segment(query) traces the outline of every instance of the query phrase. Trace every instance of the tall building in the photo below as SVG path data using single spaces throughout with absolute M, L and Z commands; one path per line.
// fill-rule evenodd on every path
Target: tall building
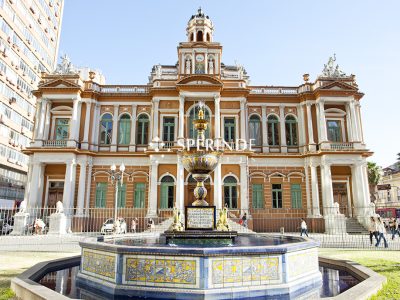
M 126 165 L 125 180 L 118 193 L 118 205 L 155 216 L 176 206 L 182 209 L 194 200 L 193 191 L 196 181 L 183 169 L 178 153 L 180 140 L 196 137 L 192 122 L 198 111 L 197 101 L 205 101 L 205 117 L 210 121 L 205 137 L 225 142 L 227 148 L 220 164 L 206 183 L 209 203 L 219 208 L 228 205 L 231 214 L 238 216 L 245 211 L 251 216 L 251 226 L 256 229 L 263 225 L 266 218 L 279 218 L 284 225 L 285 218 L 307 217 L 324 227 L 324 218 L 339 213 L 363 223 L 368 215 L 369 197 L 365 158 L 371 154 L 365 147 L 361 118 L 360 101 L 363 95 L 359 90 L 354 75 L 347 75 L 338 68 L 335 57 L 331 57 L 315 81 L 310 83 L 307 73 L 298 86 L 250 86 L 247 71 L 241 65 L 227 65 L 222 62 L 222 45 L 214 40 L 214 26 L 209 17 L 200 10 L 188 22 L 186 32 L 187 40 L 178 44 L 177 63 L 170 65 L 154 65 L 147 85 L 107 85 L 99 83 L 94 72 L 90 72 L 87 79 L 75 71 L 67 59 L 59 65 L 57 74 L 43 74 L 38 90 L 34 92 L 39 101 L 33 144 L 24 152 L 31 156 L 27 200 L 30 207 L 53 207 L 57 200 L 62 200 L 67 210 L 74 208 L 74 214 L 81 216 L 86 208 L 113 208 L 115 201 L 115 194 L 107 173 L 113 163 Z M 251 150 L 236 149 L 235 144 L 239 138 L 254 144 Z
M 0 0 L 0 126 L 0 206 L 3 207 L 7 205 L 12 206 L 23 199 L 25 186 L 27 181 L 28 161 L 28 156 L 20 151 L 30 144 L 33 134 L 36 100 L 31 91 L 37 88 L 42 72 L 48 73 L 53 71 L 57 61 L 57 52 L 59 44 L 60 31 L 63 8 L 63 0 Z

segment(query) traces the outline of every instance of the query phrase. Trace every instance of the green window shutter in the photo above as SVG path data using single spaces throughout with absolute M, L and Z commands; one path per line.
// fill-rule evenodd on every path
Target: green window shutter
M 160 208 L 163 209 L 168 208 L 168 184 L 162 184 L 161 187 L 161 195 Z
M 144 208 L 145 189 L 145 183 L 136 183 L 135 188 L 135 192 L 134 207 L 137 208 Z
M 118 140 L 119 144 L 126 145 L 130 143 L 131 122 L 130 118 L 121 118 L 119 122 L 119 136 Z
M 302 206 L 302 198 L 301 185 L 299 184 L 292 184 L 291 187 L 291 196 L 292 208 L 301 208 Z
M 118 208 L 125 208 L 126 204 L 126 183 L 122 183 L 124 184 L 118 186 Z
M 253 193 L 252 191 L 253 201 L 253 208 L 262 208 L 264 207 L 263 186 L 262 184 L 253 184 L 252 187 Z
M 95 207 L 98 208 L 102 208 L 106 207 L 106 199 L 107 187 L 107 183 L 105 182 L 98 182 L 96 185 L 96 190 Z

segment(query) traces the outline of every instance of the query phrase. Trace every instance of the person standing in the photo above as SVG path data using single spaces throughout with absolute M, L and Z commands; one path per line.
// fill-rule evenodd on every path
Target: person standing
M 304 219 L 302 217 L 301 219 L 301 232 L 300 236 L 304 235 L 303 234 L 303 233 L 308 237 L 309 237 L 308 234 L 307 225 Z
M 131 225 L 131 231 L 134 233 L 136 233 L 136 229 L 138 221 L 137 217 L 136 219 L 135 217 L 133 220 L 132 218 Z
M 243 227 L 248 228 L 247 217 L 247 213 L 245 212 L 242 217 L 242 223 Z
M 384 240 L 384 247 L 387 248 L 388 248 L 387 240 L 386 239 L 384 235 L 384 234 L 386 230 L 384 225 L 379 216 L 377 219 L 377 224 L 378 240 L 375 246 L 378 247 L 382 239 Z
M 392 239 L 393 241 L 396 234 L 396 232 L 399 236 L 400 238 L 399 224 L 396 218 L 393 218 L 393 228 L 392 235 Z
M 374 236 L 377 243 L 378 241 L 378 239 L 377 234 L 378 236 L 376 229 L 376 224 L 375 220 L 373 216 L 371 216 L 370 220 L 369 229 L 369 233 L 370 243 L 372 247 L 372 240 Z

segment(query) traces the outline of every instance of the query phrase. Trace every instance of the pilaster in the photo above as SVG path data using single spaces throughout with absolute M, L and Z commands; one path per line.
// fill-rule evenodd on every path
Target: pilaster
M 268 137 L 267 124 L 267 120 L 266 107 L 264 104 L 262 107 L 262 137 L 263 153 L 265 153 L 269 152 L 268 143 Z
M 91 104 L 91 102 L 87 100 L 86 105 L 85 121 L 84 128 L 84 134 L 83 141 L 81 145 L 81 149 L 86 150 L 90 149 L 89 148 L 89 137 L 90 125 L 89 127 L 90 122 Z M 93 129 L 94 131 L 94 126 Z
M 130 142 L 129 151 L 131 152 L 135 152 L 136 150 L 136 131 L 137 113 L 137 104 L 133 104 L 132 107 L 132 117 L 131 122 L 132 120 L 131 127 L 131 131 Z
M 116 104 L 114 106 L 113 120 L 112 139 L 110 149 L 111 152 L 116 152 L 117 150 L 117 138 L 118 130 L 119 106 L 120 105 Z
M 284 110 L 285 106 L 284 105 L 280 105 L 279 107 L 280 123 L 280 137 L 281 151 L 282 153 L 286 153 L 287 151 L 286 136 L 285 123 L 285 117 Z

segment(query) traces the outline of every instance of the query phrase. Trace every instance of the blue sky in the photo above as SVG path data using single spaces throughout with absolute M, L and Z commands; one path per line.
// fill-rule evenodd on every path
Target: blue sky
M 302 81 L 302 74 L 309 73 L 313 81 L 331 55 L 336 52 L 338 62 L 344 72 L 356 75 L 360 90 L 366 94 L 361 101 L 364 132 L 368 148 L 376 153 L 371 159 L 381 165 L 386 166 L 396 161 L 396 153 L 400 152 L 400 97 L 398 92 L 400 67 L 400 1 L 339 0 L 331 1 L 223 1 L 176 1 L 80 0 L 65 0 L 60 49 L 60 53 L 67 53 L 75 65 L 91 67 L 102 71 L 108 84 L 146 84 L 151 67 L 155 64 L 175 64 L 177 60 L 177 46 L 180 41 L 186 41 L 185 29 L 190 16 L 196 12 L 199 5 L 209 15 L 215 26 L 214 40 L 223 44 L 223 63 L 234 64 L 235 60 L 246 68 L 253 85 L 299 85 Z

